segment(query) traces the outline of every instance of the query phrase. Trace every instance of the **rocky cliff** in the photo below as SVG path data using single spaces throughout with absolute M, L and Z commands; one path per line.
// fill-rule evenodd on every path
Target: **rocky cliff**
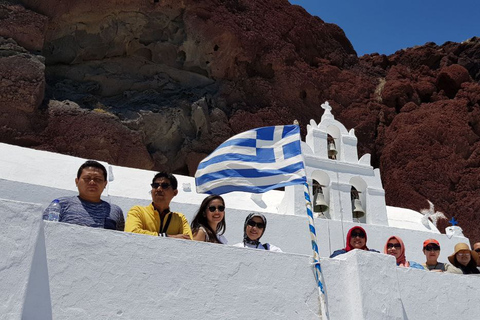
M 3 142 L 102 160 L 120 165 L 193 174 L 199 161 L 230 135 L 255 127 L 278 124 L 288 124 L 297 118 L 303 128 L 311 118 L 319 119 L 324 110 L 319 107 L 326 99 L 333 106 L 332 114 L 349 128 L 354 128 L 359 139 L 359 154 L 372 153 L 373 166 L 381 168 L 388 204 L 415 209 L 428 208 L 427 198 L 449 217 L 454 216 L 473 241 L 480 231 L 476 213 L 480 206 L 480 40 L 474 37 L 462 43 L 428 44 L 423 46 L 401 50 L 390 56 L 374 54 L 359 57 L 341 29 L 309 15 L 303 8 L 291 5 L 285 0 L 208 0 L 202 1 L 140 0 L 72 1 L 48 0 L 24 0 L 18 3 L 0 0 L 0 66 L 0 138 Z

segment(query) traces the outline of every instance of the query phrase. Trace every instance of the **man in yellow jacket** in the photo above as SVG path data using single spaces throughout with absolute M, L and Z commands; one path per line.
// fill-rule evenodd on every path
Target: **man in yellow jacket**
M 169 206 L 171 201 L 178 193 L 177 187 L 178 183 L 176 178 L 172 174 L 164 172 L 159 172 L 154 177 L 151 184 L 152 190 L 151 189 L 152 203 L 148 206 L 135 206 L 130 209 L 127 215 L 125 226 L 125 231 L 128 232 L 146 234 L 155 236 L 170 237 L 184 239 L 192 239 L 192 233 L 188 221 L 183 214 L 175 212 L 171 212 Z

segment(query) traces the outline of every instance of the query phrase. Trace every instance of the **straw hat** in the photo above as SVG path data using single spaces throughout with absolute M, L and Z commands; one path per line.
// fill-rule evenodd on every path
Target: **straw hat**
M 471 250 L 467 243 L 458 243 L 455 245 L 454 252 L 452 255 L 448 256 L 448 261 L 449 259 L 450 263 L 454 264 L 455 260 L 455 256 L 459 251 L 466 250 L 470 251 L 472 259 L 474 260 L 476 264 L 477 264 L 479 257 L 477 253 L 473 250 Z

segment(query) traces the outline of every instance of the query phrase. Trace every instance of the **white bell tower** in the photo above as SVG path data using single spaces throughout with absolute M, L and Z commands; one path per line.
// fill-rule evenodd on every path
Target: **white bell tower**
M 307 180 L 310 187 L 310 192 L 314 214 L 322 218 L 352 222 L 382 225 L 388 225 L 384 190 L 382 186 L 379 169 L 374 169 L 370 164 L 370 154 L 365 154 L 358 160 L 357 141 L 353 128 L 348 132 L 344 125 L 335 119 L 331 112 L 331 106 L 326 102 L 321 106 L 325 110 L 319 125 L 312 119 L 307 127 L 306 142 L 302 142 L 302 150 L 305 160 Z M 279 208 L 279 213 L 301 215 L 306 214 L 303 185 L 285 187 L 285 196 Z

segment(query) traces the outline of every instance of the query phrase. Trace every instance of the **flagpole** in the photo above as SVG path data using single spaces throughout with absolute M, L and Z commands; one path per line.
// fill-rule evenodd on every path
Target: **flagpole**
M 309 220 L 309 225 L 313 255 L 314 264 L 315 272 L 315 276 L 319 290 L 320 304 L 321 305 L 322 319 L 329 319 L 325 299 L 326 297 L 324 285 L 323 276 L 321 269 L 318 247 L 315 227 L 309 190 L 308 183 L 304 183 L 304 194 L 306 202 L 306 207 L 307 213 Z

